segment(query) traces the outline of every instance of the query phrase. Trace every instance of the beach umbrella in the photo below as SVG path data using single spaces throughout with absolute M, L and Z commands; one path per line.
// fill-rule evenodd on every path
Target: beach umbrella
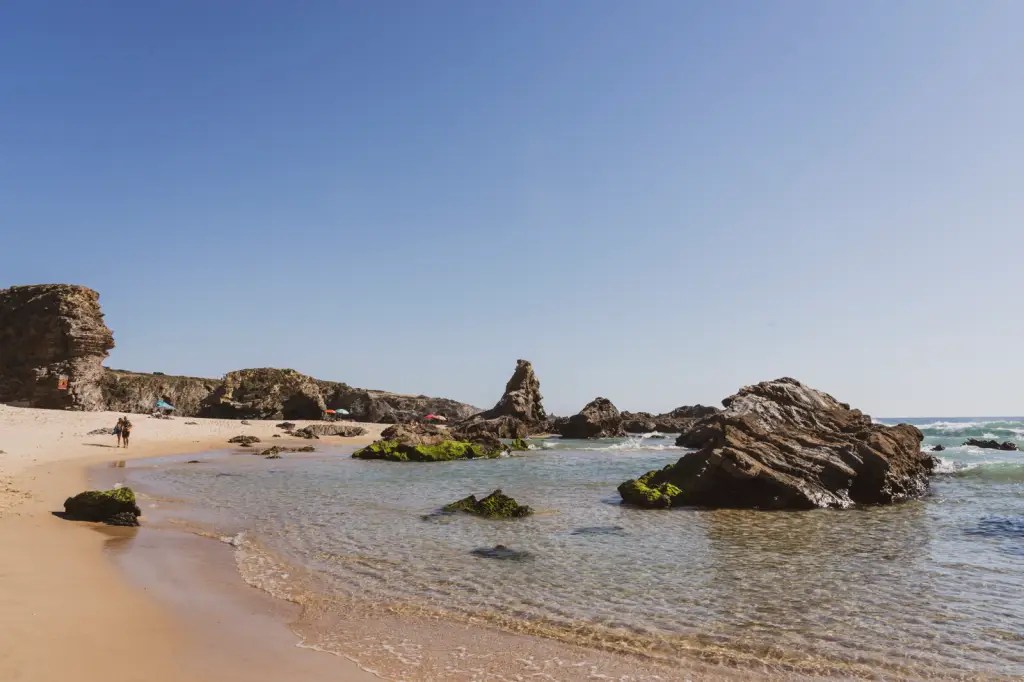
M 338 414 L 345 415 L 349 415 L 350 413 L 348 410 L 339 408 L 334 411 Z
M 158 400 L 156 403 L 156 407 L 160 409 L 170 410 L 174 410 L 175 408 L 164 400 Z
M 425 416 L 424 419 L 430 420 L 443 421 L 447 421 L 447 418 L 441 415 L 437 415 L 432 413 Z
M 332 409 L 326 409 L 325 412 L 327 414 L 335 414 L 336 411 Z

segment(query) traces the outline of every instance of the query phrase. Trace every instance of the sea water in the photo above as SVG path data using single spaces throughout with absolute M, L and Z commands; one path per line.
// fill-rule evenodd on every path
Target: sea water
M 1024 454 L 961 446 L 968 437 L 1024 442 L 1024 419 L 911 420 L 926 434 L 924 448 L 946 445 L 928 498 L 894 506 L 791 512 L 732 510 L 641 510 L 620 505 L 617 484 L 675 461 L 686 451 L 673 446 L 673 439 L 637 438 L 590 441 L 537 440 L 530 451 L 499 459 L 420 464 L 353 460 L 349 449 L 320 444 L 318 454 L 273 460 L 234 454 L 193 465 L 174 458 L 146 464 L 132 471 L 131 482 L 148 492 L 149 505 L 170 499 L 189 501 L 194 512 L 179 514 L 212 528 L 235 545 L 240 572 L 248 582 L 306 607 L 300 630 L 306 644 L 343 654 L 392 677 L 421 679 L 624 678 L 673 679 L 692 662 L 786 677 L 826 675 L 857 679 L 977 679 L 1024 677 Z M 438 643 L 445 625 L 517 633 L 543 651 L 546 640 L 601 653 L 601 664 L 566 663 L 555 653 L 542 665 L 526 654 L 503 661 L 500 671 L 481 663 L 499 644 L 471 636 Z M 497 488 L 534 508 L 534 516 L 507 522 L 436 513 L 441 506 L 471 493 L 482 496 Z M 500 560 L 472 553 L 501 544 L 514 551 L 512 559 Z M 601 675 L 613 669 L 636 674 Z

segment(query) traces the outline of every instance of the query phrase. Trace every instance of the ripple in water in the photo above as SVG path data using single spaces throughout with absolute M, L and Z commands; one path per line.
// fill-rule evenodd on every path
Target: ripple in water
M 310 639 L 358 658 L 375 646 L 374 637 L 405 657 L 419 650 L 416 664 L 386 652 L 396 666 L 421 671 L 425 652 L 384 632 L 380 614 L 428 622 L 479 623 L 665 662 L 688 660 L 730 664 L 754 671 L 863 678 L 926 678 L 1024 676 L 1024 563 L 1019 552 L 1024 514 L 1024 455 L 1018 452 L 976 454 L 955 449 L 941 453 L 962 472 L 935 478 L 931 498 L 902 505 L 854 510 L 762 513 L 740 510 L 638 510 L 609 503 L 619 482 L 676 460 L 683 451 L 620 440 L 575 447 L 566 441 L 507 459 L 418 465 L 353 460 L 342 453 L 278 461 L 272 474 L 263 463 L 240 457 L 206 467 L 171 466 L 136 473 L 140 485 L 215 507 L 229 535 L 243 529 L 252 541 L 239 549 L 243 574 L 272 593 L 306 604 L 317 625 Z M 421 520 L 449 501 L 500 488 L 536 510 L 535 516 L 515 521 L 495 521 L 461 515 L 430 524 Z M 497 545 L 528 554 L 529 561 L 485 561 L 473 551 L 494 552 Z M 339 642 L 327 635 L 369 627 L 376 633 Z

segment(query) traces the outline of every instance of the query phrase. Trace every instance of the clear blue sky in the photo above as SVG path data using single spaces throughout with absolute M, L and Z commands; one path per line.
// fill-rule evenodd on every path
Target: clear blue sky
M 662 410 L 684 403 L 717 401 L 743 384 L 789 374 L 879 416 L 1024 413 L 1022 279 L 1024 264 L 1024 2 L 521 2 L 33 2 L 0 4 L 0 285 L 70 281 L 97 288 L 117 342 L 110 366 L 212 376 L 246 366 L 283 366 L 356 385 L 446 395 L 489 407 L 520 357 L 534 360 L 550 411 L 569 414 L 600 393 L 624 409 Z

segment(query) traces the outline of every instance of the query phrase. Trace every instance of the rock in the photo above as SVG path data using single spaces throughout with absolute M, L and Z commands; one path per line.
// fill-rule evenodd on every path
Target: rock
M 187 421 L 186 420 L 185 425 L 198 425 L 198 423 L 194 421 Z
M 292 435 L 304 438 L 317 438 L 321 436 L 355 437 L 364 435 L 368 432 L 365 428 L 356 426 L 330 423 L 322 423 L 307 426 L 301 429 L 295 430 Z
M 281 453 L 291 452 L 302 453 L 315 452 L 315 447 L 310 445 L 311 446 L 295 447 L 273 446 L 258 453 L 258 454 L 267 458 L 280 458 Z
M 512 417 L 528 425 L 532 425 L 544 422 L 547 418 L 543 405 L 539 381 L 530 362 L 526 360 L 520 359 L 512 376 L 507 383 L 503 395 L 493 408 L 479 414 L 481 418 L 487 420 L 502 417 Z
M 508 439 L 523 438 L 530 435 L 530 427 L 524 422 L 510 416 L 503 416 L 490 419 L 471 419 L 452 426 L 452 433 L 461 439 L 473 440 L 484 435 Z
M 251 425 L 251 423 L 250 422 L 246 420 L 242 420 L 239 424 L 247 426 Z
M 421 444 L 413 445 L 394 440 L 379 440 L 353 453 L 352 457 L 360 459 L 377 459 L 404 462 L 432 462 L 462 459 L 490 458 L 499 456 L 505 451 L 503 447 L 497 449 L 474 443 L 462 441 L 445 440 L 435 444 Z
M 991 440 L 969 439 L 962 444 L 965 446 L 972 446 L 987 449 L 992 449 L 1004 451 L 1014 451 L 1018 450 L 1018 446 L 1013 441 L 1008 441 L 1001 443 L 995 440 Z
M 185 463 L 190 464 L 196 464 L 203 463 L 199 460 L 189 460 Z
M 264 458 L 269 459 L 281 459 L 281 455 L 277 453 L 273 453 L 275 454 L 268 455 Z
M 65 516 L 70 519 L 103 522 L 113 525 L 138 525 L 137 517 L 141 515 L 141 511 L 137 505 L 134 493 L 130 488 L 122 487 L 103 491 L 97 490 L 87 491 L 66 499 L 64 503 Z
M 667 413 L 656 415 L 645 412 L 622 412 L 623 428 L 627 433 L 648 433 L 652 432 L 679 433 L 692 427 L 698 420 L 715 414 L 719 411 L 718 408 L 696 405 L 679 407 Z
M 940 452 L 946 450 L 945 446 L 938 444 L 931 448 L 931 451 L 936 452 Z
M 453 426 L 453 431 L 468 440 L 485 433 L 498 438 L 524 438 L 532 433 L 541 431 L 547 419 L 543 406 L 539 382 L 529 361 L 520 359 L 512 376 L 507 383 L 503 395 L 492 409 L 480 412 Z
M 609 399 L 598 397 L 589 403 L 577 414 L 569 418 L 565 424 L 561 425 L 560 433 L 563 438 L 584 439 L 621 436 L 625 434 L 622 425 L 622 416 Z
M 382 431 L 380 440 L 394 441 L 408 445 L 435 445 L 453 438 L 452 434 L 445 429 L 436 425 L 419 422 L 392 425 Z
M 632 433 L 636 434 L 649 433 L 657 430 L 653 416 L 649 413 L 643 412 L 634 413 L 630 412 L 621 412 L 623 430 L 627 433 Z
M 0 291 L 0 402 L 43 408 L 90 410 L 103 410 L 104 402 L 97 384 L 103 373 L 102 362 L 114 345 L 113 335 L 104 323 L 97 292 L 85 287 L 62 284 L 13 286 Z
M 106 427 L 104 428 L 99 428 L 89 431 L 86 435 L 114 435 L 114 431 L 113 427 Z
M 290 369 L 256 368 L 226 373 L 222 384 L 204 400 L 200 412 L 202 416 L 225 418 L 281 419 L 321 419 L 326 408 L 317 380 Z
M 504 445 L 510 451 L 527 451 L 531 449 L 529 445 L 524 439 L 519 438 L 513 439 L 509 442 Z
M 285 421 L 280 423 L 276 424 L 276 428 L 280 428 L 289 431 L 294 429 L 298 425 L 292 422 Z
M 502 490 L 498 489 L 479 501 L 474 494 L 447 505 L 442 510 L 446 512 L 464 512 L 488 518 L 520 518 L 532 514 L 533 510 L 528 506 L 520 505 L 512 498 L 503 494 Z
M 471 551 L 471 554 L 484 558 L 519 561 L 531 558 L 531 554 L 526 551 L 512 549 L 504 545 L 498 544 L 491 548 L 478 548 Z
M 614 525 L 610 526 L 595 526 L 578 528 L 572 531 L 570 535 L 625 535 L 625 529 L 621 526 Z
M 180 417 L 190 417 L 198 414 L 202 403 L 215 389 L 219 382 L 213 379 L 136 373 L 119 370 L 105 369 L 99 381 L 99 389 L 103 395 L 104 409 L 126 413 L 147 413 L 153 410 L 158 400 L 162 400 L 174 406 L 176 415 Z
M 355 421 L 382 423 L 406 423 L 420 421 L 424 415 L 432 413 L 446 417 L 450 423 L 461 421 L 478 412 L 478 408 L 449 399 L 424 396 L 410 396 L 383 391 L 355 388 L 337 382 L 317 381 L 328 409 L 346 409 L 349 413 L 348 418 Z
M 922 433 L 912 425 L 885 426 L 872 423 L 870 417 L 789 377 L 745 387 L 722 402 L 726 410 L 701 420 L 699 437 L 703 442 L 698 451 L 686 454 L 676 463 L 621 484 L 619 490 L 624 502 L 646 507 L 694 506 L 778 509 L 845 508 L 855 504 L 893 503 L 925 495 L 936 459 L 921 452 Z
M 228 443 L 237 444 L 244 446 L 249 446 L 252 444 L 261 442 L 258 437 L 251 435 L 238 435 L 228 440 Z
M 281 438 L 281 435 L 279 434 L 274 434 L 273 433 L 272 438 Z

